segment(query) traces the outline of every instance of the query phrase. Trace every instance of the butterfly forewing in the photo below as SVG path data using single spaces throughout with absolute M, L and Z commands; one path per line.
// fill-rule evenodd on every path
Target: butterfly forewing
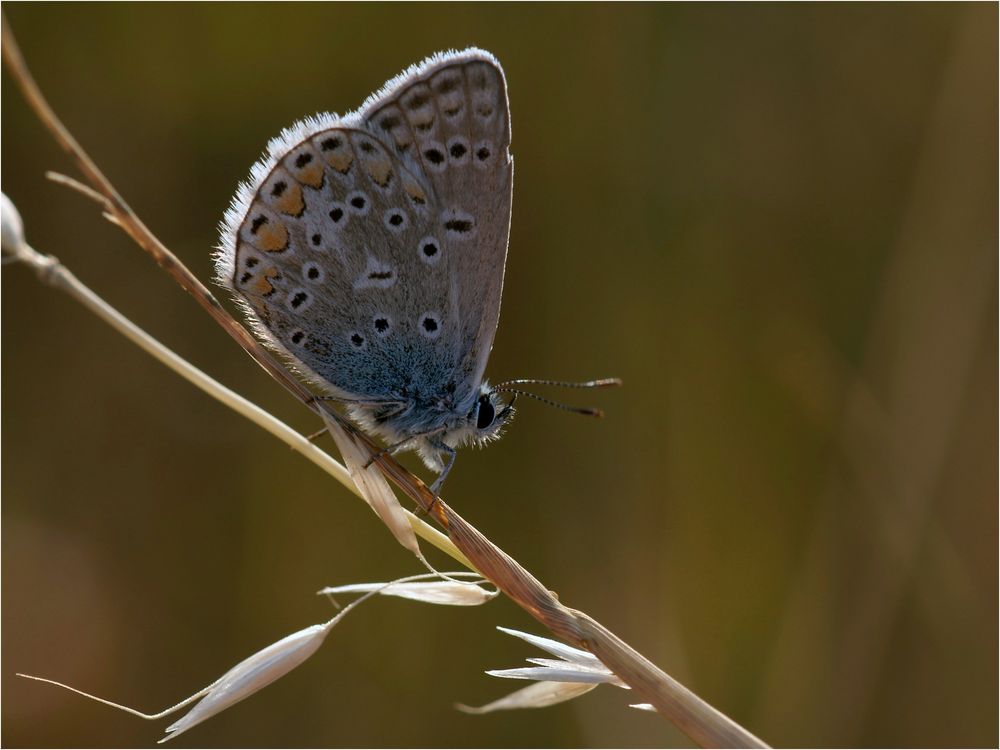
M 219 260 L 229 282 L 258 318 L 260 332 L 301 364 L 305 374 L 339 396 L 374 401 L 446 397 L 470 406 L 483 375 L 498 318 L 509 227 L 512 171 L 506 89 L 501 68 L 487 52 L 471 51 L 434 57 L 393 80 L 355 115 L 302 122 L 277 141 L 233 209 Z
M 483 375 L 498 321 L 510 222 L 512 177 L 510 121 L 505 79 L 498 62 L 486 52 L 470 51 L 433 60 L 391 82 L 384 93 L 362 111 L 374 132 L 379 132 L 403 157 L 415 163 L 431 184 L 439 211 L 434 220 L 443 243 L 443 262 L 448 268 L 452 294 L 457 297 L 455 326 L 461 358 L 457 375 L 461 397 L 473 397 Z

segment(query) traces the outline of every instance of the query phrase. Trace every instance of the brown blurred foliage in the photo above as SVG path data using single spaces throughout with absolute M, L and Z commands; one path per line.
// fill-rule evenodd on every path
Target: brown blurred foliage
M 489 372 L 493 378 L 622 376 L 625 388 L 596 395 L 608 418 L 595 423 L 526 403 L 505 439 L 487 450 L 461 453 L 446 498 L 571 605 L 587 610 L 701 695 L 774 745 L 996 746 L 997 710 L 997 8 L 995 4 L 753 5 L 5 4 L 5 11 L 41 86 L 60 115 L 150 227 L 204 279 L 226 202 L 269 138 L 297 118 L 318 110 L 348 111 L 391 75 L 435 50 L 477 44 L 497 54 L 509 78 L 516 165 L 513 226 L 503 313 Z M 415 564 L 357 500 L 285 448 L 192 388 L 19 267 L 3 270 L 3 727 L 6 746 L 145 746 L 163 729 L 50 688 L 13 679 L 15 670 L 41 674 L 151 711 L 181 698 L 266 643 L 330 615 L 320 586 L 411 574 Z M 182 746 L 654 746 L 687 744 L 665 721 L 626 709 L 627 695 L 608 687 L 550 710 L 474 718 L 455 713 L 452 701 L 485 702 L 512 688 L 481 673 L 535 655 L 493 626 L 535 627 L 503 600 L 472 612 L 377 600 L 346 619 L 314 659 L 278 684 L 177 741 Z M 33 246 L 59 256 L 86 284 L 193 362 L 306 432 L 318 427 L 86 200 L 44 180 L 44 169 L 71 170 L 3 76 L 2 188 L 20 208 Z

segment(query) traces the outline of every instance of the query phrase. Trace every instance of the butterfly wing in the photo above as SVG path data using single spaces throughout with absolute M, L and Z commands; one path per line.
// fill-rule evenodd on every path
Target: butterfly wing
M 457 402 L 471 403 L 485 367 L 498 317 L 510 212 L 509 122 L 502 71 L 487 53 L 471 52 L 435 57 L 394 79 L 357 113 L 339 119 L 329 114 L 298 123 L 269 145 L 269 152 L 235 198 L 223 228 L 223 240 L 217 259 L 219 276 L 248 307 L 260 336 L 297 362 L 305 375 L 337 396 L 374 402 L 452 394 Z
M 251 183 L 249 199 L 222 252 L 233 251 L 232 262 L 220 264 L 225 280 L 248 306 L 264 339 L 297 361 L 304 374 L 341 397 L 373 401 L 393 400 L 412 378 L 423 382 L 434 375 L 430 370 L 446 364 L 449 353 L 446 339 L 418 327 L 420 313 L 435 313 L 440 321 L 453 314 L 446 299 L 440 302 L 433 290 L 448 288 L 444 270 L 419 261 L 420 239 L 431 235 L 434 207 L 429 187 L 366 130 L 346 127 L 338 120 L 333 127 L 321 127 L 327 123 L 306 123 L 292 146 L 278 143 L 273 166 Z M 414 284 L 418 269 L 423 273 L 422 284 Z
M 504 74 L 498 61 L 486 51 L 471 49 L 462 52 L 438 55 L 414 67 L 387 84 L 360 110 L 370 127 L 426 175 L 440 210 L 439 226 L 445 246 L 444 258 L 457 307 L 458 344 L 462 354 L 457 367 L 461 400 L 474 399 L 484 373 L 498 323 L 510 224 L 513 164 L 509 151 L 511 137 L 509 108 Z

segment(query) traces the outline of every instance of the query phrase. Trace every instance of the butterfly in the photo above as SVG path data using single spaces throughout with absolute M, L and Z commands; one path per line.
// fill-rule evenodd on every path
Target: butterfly
M 342 405 L 360 428 L 385 440 L 390 451 L 413 449 L 438 477 L 431 490 L 437 492 L 454 463 L 457 447 L 494 440 L 514 414 L 513 401 L 522 391 L 514 386 L 537 381 L 517 380 L 492 386 L 483 378 L 499 318 L 511 214 L 513 169 L 509 104 L 503 68 L 491 53 L 473 47 L 459 52 L 437 53 L 390 80 L 357 110 L 346 115 L 321 114 L 301 120 L 274 139 L 232 201 L 223 222 L 221 243 L 215 257 L 218 280 L 233 291 L 259 337 L 290 361 L 305 379 Z M 598 387 L 612 381 L 593 381 L 575 386 Z

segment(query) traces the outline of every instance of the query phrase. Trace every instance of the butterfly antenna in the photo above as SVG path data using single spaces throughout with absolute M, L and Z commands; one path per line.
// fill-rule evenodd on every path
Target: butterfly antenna
M 573 388 L 601 388 L 621 386 L 623 381 L 618 378 L 606 378 L 582 382 L 561 381 L 541 379 L 519 379 L 506 381 L 502 383 L 497 384 L 496 389 L 504 389 L 508 386 L 530 385 L 534 384 Z
M 543 397 L 533 393 L 513 388 L 497 387 L 493 389 L 496 392 L 508 392 L 516 395 L 522 395 L 539 401 L 554 407 L 574 413 L 601 418 L 605 415 L 600 409 L 575 407 L 552 400 Z

